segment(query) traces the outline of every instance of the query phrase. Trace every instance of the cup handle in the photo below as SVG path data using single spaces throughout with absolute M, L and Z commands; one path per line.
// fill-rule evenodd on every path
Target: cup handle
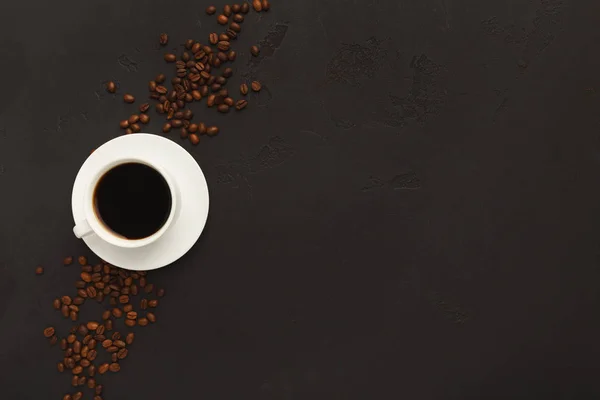
M 76 237 L 80 239 L 93 233 L 93 231 L 87 220 L 81 220 L 73 229 L 73 231 Z

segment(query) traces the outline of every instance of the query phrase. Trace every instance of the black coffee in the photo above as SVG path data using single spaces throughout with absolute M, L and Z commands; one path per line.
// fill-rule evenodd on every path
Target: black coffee
M 117 166 L 105 173 L 96 186 L 94 196 L 96 213 L 108 228 L 117 234 L 129 239 L 140 239 L 150 236 L 156 232 L 164 225 L 171 211 L 171 194 L 168 184 L 160 173 L 151 167 L 138 163 L 125 163 Z

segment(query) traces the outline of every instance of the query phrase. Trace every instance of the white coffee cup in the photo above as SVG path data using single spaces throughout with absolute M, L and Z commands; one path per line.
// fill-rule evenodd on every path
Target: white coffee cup
M 124 158 L 122 159 L 112 160 L 104 165 L 98 166 L 97 170 L 93 172 L 93 178 L 89 180 L 84 193 L 83 208 L 84 219 L 77 221 L 73 231 L 77 238 L 82 238 L 92 235 L 96 235 L 106 242 L 121 248 L 137 248 L 149 245 L 159 239 L 170 227 L 175 222 L 178 215 L 178 209 L 180 202 L 180 194 L 174 179 L 173 180 L 163 166 L 154 161 L 147 158 Z M 149 236 L 139 239 L 130 239 L 118 234 L 108 227 L 99 216 L 95 204 L 94 196 L 98 185 L 103 176 L 117 166 L 129 163 L 136 163 L 145 165 L 152 168 L 160 174 L 169 187 L 171 199 L 171 207 L 170 212 L 164 223 L 159 230 Z

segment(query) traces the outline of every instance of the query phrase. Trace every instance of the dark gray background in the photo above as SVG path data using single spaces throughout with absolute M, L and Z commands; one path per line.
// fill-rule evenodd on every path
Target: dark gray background
M 176 264 L 150 275 L 169 291 L 157 313 L 160 322 L 142 330 L 119 374 L 105 377 L 106 399 L 258 399 L 262 400 L 345 399 L 596 399 L 600 394 L 599 294 L 600 62 L 600 3 L 596 0 L 507 0 L 333 1 L 273 0 L 270 13 L 249 14 L 237 47 L 239 54 L 231 89 L 245 79 L 259 79 L 265 87 L 244 112 L 224 116 L 196 106 L 197 118 L 221 126 L 222 134 L 195 147 L 180 141 L 200 163 L 210 185 L 211 207 L 208 225 L 196 246 Z M 78 270 L 61 267 L 64 255 L 92 254 L 71 233 L 70 191 L 76 172 L 91 150 L 121 133 L 116 124 L 134 109 L 103 91 L 102 82 L 112 79 L 142 100 L 149 80 L 158 72 L 169 72 L 156 45 L 160 31 L 170 33 L 170 49 L 188 38 L 204 39 L 218 25 L 203 13 L 209 2 L 195 1 L 27 1 L 2 3 L 0 7 L 0 351 L 1 399 L 60 399 L 70 388 L 70 376 L 56 373 L 59 349 L 49 348 L 40 331 L 50 323 L 64 333 L 69 326 L 50 308 L 53 297 L 70 292 Z M 260 41 L 263 57 L 251 60 L 247 48 Z M 158 132 L 162 120 L 151 113 L 150 131 Z M 43 278 L 33 275 L 37 264 L 47 267 Z

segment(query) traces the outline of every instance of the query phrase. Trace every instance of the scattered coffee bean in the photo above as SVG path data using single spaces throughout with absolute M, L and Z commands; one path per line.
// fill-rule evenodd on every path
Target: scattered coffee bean
M 208 15 L 212 15 L 215 14 L 216 10 L 216 7 L 211 5 L 212 6 L 207 7 L 206 12 Z
M 228 53 L 228 55 L 227 56 L 229 61 L 234 61 L 236 58 L 236 52 L 232 50 Z
M 211 33 L 209 36 L 209 42 L 214 45 L 218 43 L 219 39 L 219 35 L 216 33 Z
M 72 369 L 72 373 L 75 375 L 78 375 L 82 373 L 83 371 L 83 366 L 82 368 L 79 364 L 78 366 L 76 366 Z
M 162 129 L 163 133 L 167 133 L 170 132 L 171 128 L 171 124 L 170 123 L 166 123 L 164 124 Z
M 120 366 L 117 362 L 110 364 L 109 368 L 111 372 L 116 372 L 120 371 Z
M 91 378 L 90 377 L 87 381 L 87 384 L 88 388 L 92 389 L 96 387 L 96 384 L 95 379 Z
M 211 136 L 218 134 L 219 130 L 219 128 L 215 126 L 210 126 L 212 127 L 208 127 L 206 133 Z
M 230 22 L 229 29 L 237 33 L 241 32 L 241 26 L 236 22 L 232 22 L 231 24 Z
M 262 11 L 262 4 L 261 0 L 253 0 L 252 3 L 252 5 L 255 11 L 259 12 Z
M 129 127 L 129 123 L 128 120 L 122 120 L 119 125 L 121 129 L 125 129 Z
M 75 400 L 81 400 L 83 397 L 83 393 L 81 392 L 77 392 L 74 394 L 73 395 L 72 399 Z
M 44 272 L 44 268 L 40 266 L 38 266 L 37 268 L 36 266 L 35 273 L 37 275 L 42 275 Z
M 110 93 L 115 93 L 116 91 L 116 85 L 113 81 L 109 81 L 106 85 L 106 90 Z
M 69 256 L 63 259 L 63 265 L 68 266 L 66 265 L 71 265 L 73 261 L 73 257 Z
M 131 129 L 133 133 L 137 133 L 141 132 L 141 128 L 139 124 L 132 124 L 131 127 Z
M 161 33 L 159 37 L 159 43 L 164 46 L 165 45 L 168 43 L 168 35 L 165 33 Z
M 147 114 L 141 114 L 140 117 L 140 122 L 144 124 L 147 124 L 149 122 L 150 118 Z
M 260 51 L 258 47 L 254 45 L 255 46 L 251 46 L 250 51 L 252 55 L 256 57 L 257 56 L 259 55 Z
M 133 95 L 129 94 L 125 94 L 123 97 L 124 101 L 127 103 L 134 103 L 135 101 L 135 97 Z
M 235 105 L 235 106 L 237 110 L 241 110 L 245 108 L 246 107 L 248 103 L 247 101 L 242 99 L 243 100 L 238 100 Z
M 135 114 L 134 114 L 130 116 L 128 120 L 129 124 L 134 124 L 139 121 L 139 115 Z
M 157 291 L 157 296 L 160 297 L 164 297 L 165 293 L 165 289 L 161 288 L 160 287 Z
M 107 372 L 109 368 L 109 364 L 107 363 L 105 363 L 99 366 L 98 371 L 99 374 L 103 374 Z
M 126 319 L 125 321 L 125 325 L 129 326 L 130 327 L 136 326 L 134 325 L 136 324 L 135 320 Z
M 259 81 L 254 81 L 251 83 L 251 87 L 254 92 L 258 92 L 260 91 L 262 87 Z
M 217 17 L 217 22 L 222 25 L 226 25 L 228 22 L 228 17 L 222 14 Z
M 154 313 L 148 312 L 146 315 L 146 317 L 150 322 L 155 323 L 156 321 L 156 317 Z
M 199 143 L 200 139 L 196 134 L 190 134 L 189 137 L 190 142 L 194 145 L 197 145 Z M 141 321 L 140 324 L 141 326 Z
M 139 108 L 140 112 L 143 113 L 147 112 L 150 107 L 150 104 L 148 103 L 143 103 L 145 104 L 141 104 Z
M 147 326 L 148 324 L 148 319 L 146 318 L 140 318 L 138 321 L 138 325 L 141 326 Z
M 168 53 L 164 55 L 164 60 L 167 62 L 175 62 L 176 60 L 176 55 L 174 54 Z
M 90 330 L 96 330 L 100 324 L 98 322 L 94 321 L 89 321 L 86 325 L 86 327 Z

